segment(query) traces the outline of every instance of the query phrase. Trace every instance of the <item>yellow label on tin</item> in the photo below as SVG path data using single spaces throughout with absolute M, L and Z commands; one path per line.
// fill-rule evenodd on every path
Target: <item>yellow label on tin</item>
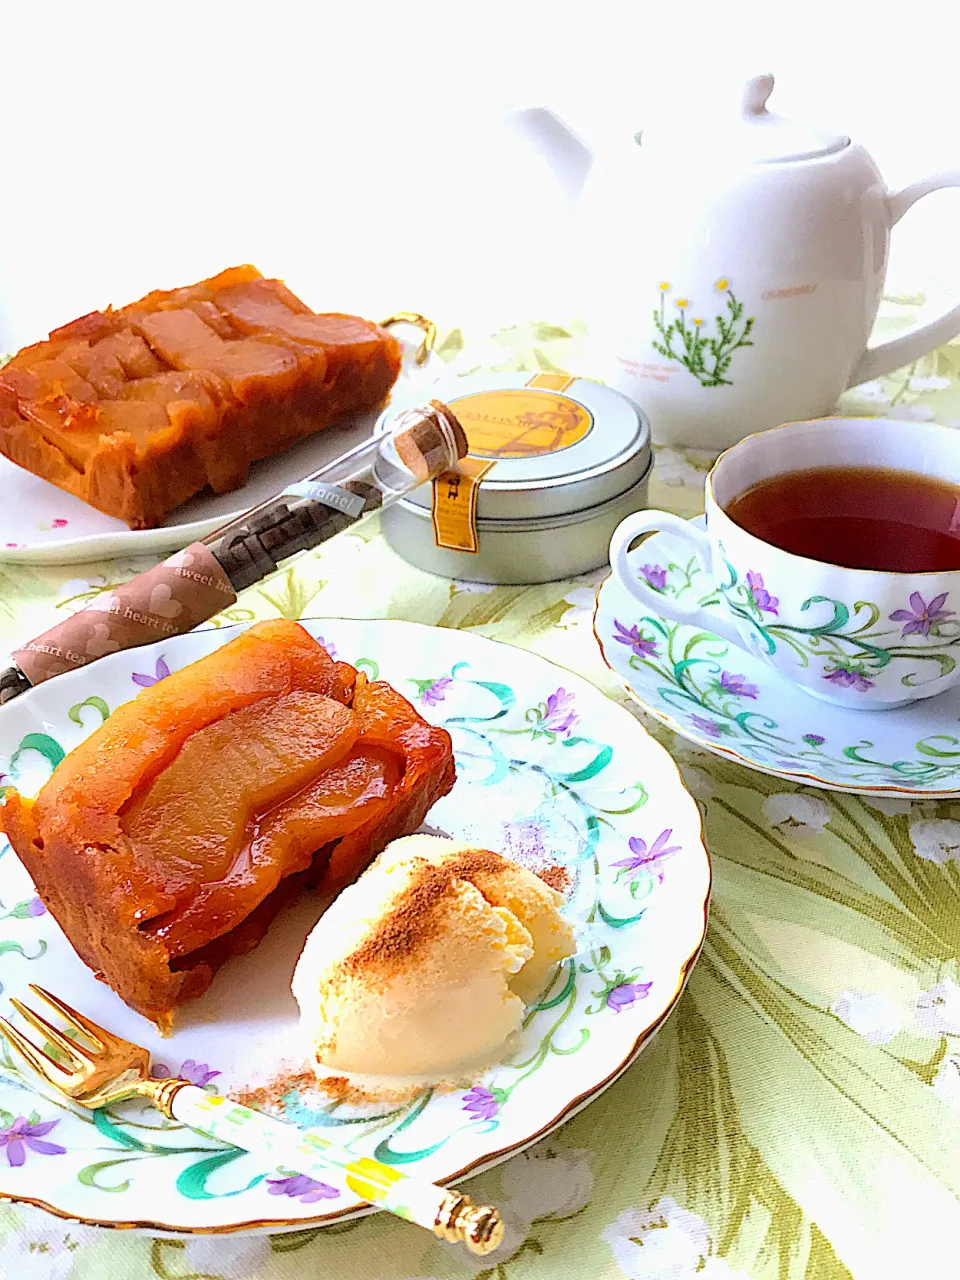
M 560 373 L 539 373 L 532 376 L 527 382 L 526 386 L 562 392 L 568 389 L 576 379 L 572 376 Z
M 457 471 L 448 471 L 433 481 L 432 512 L 435 546 L 442 548 L 472 553 L 480 551 L 476 520 L 477 496 L 482 478 L 495 466 L 494 462 L 468 456 L 460 460 Z
M 568 448 L 586 437 L 593 425 L 593 415 L 579 402 L 561 393 L 575 380 L 567 375 L 537 374 L 530 379 L 525 388 L 482 391 L 450 402 L 468 437 L 470 454 L 479 457 L 506 459 L 541 456 Z

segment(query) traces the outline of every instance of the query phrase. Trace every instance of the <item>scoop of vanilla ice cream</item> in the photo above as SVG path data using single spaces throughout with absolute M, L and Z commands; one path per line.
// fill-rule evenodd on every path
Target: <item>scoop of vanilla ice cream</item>
M 534 952 L 509 983 L 512 991 L 527 1005 L 534 1003 L 545 989 L 557 963 L 576 950 L 572 928 L 559 912 L 563 897 L 533 873 L 496 853 L 437 836 L 413 835 L 394 841 L 379 857 L 389 863 L 402 863 L 412 857 L 419 857 L 447 869 L 456 877 L 473 885 L 492 906 L 507 910 L 530 932 Z
M 308 938 L 291 984 L 301 1012 L 301 1027 L 322 1076 L 340 1072 L 351 1077 L 439 1080 L 495 1062 L 521 1024 L 525 1005 L 534 1001 L 547 984 L 557 962 L 575 951 L 574 933 L 558 912 L 562 897 L 532 873 L 495 853 L 438 837 L 419 835 L 396 840 L 329 908 Z

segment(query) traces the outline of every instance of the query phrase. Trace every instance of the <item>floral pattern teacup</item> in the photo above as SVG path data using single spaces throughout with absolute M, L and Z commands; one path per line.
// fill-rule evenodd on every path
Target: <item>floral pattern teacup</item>
M 706 532 L 662 510 L 639 512 L 622 521 L 611 541 L 611 566 L 625 589 L 659 616 L 698 626 L 756 654 L 797 685 L 827 702 L 883 710 L 935 695 L 960 680 L 960 570 L 907 573 L 851 569 L 786 552 L 745 531 L 726 514 L 725 505 L 752 485 L 775 475 L 826 466 L 866 466 L 917 471 L 955 483 L 960 481 L 960 433 L 947 427 L 891 420 L 835 418 L 793 423 L 749 437 L 720 456 L 705 483 Z M 697 604 L 685 606 L 665 595 L 660 584 L 628 562 L 630 545 L 643 533 L 668 529 L 696 551 L 716 589 Z M 704 607 L 720 598 L 726 604 L 726 617 Z

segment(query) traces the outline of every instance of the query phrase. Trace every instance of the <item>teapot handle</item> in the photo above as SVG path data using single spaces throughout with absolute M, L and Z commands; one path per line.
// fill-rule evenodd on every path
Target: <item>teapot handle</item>
M 851 387 L 878 377 L 910 363 L 939 345 L 955 337 L 960 330 L 960 303 L 927 323 L 920 325 L 889 341 L 867 348 L 853 371 L 847 385 Z M 947 170 L 917 182 L 888 197 L 887 201 L 891 227 L 895 225 L 914 203 L 931 192 L 949 187 L 960 187 L 960 170 Z

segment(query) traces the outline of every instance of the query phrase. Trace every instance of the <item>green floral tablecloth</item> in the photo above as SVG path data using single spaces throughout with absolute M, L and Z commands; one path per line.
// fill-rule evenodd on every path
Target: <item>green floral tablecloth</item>
M 660 1280 L 825 1280 L 955 1276 L 960 1265 L 960 802 L 862 799 L 793 786 L 722 761 L 649 722 L 648 729 L 674 753 L 702 809 L 716 877 L 706 949 L 674 1014 L 634 1067 L 598 1100 L 545 1142 L 470 1183 L 470 1192 L 503 1208 L 509 1226 L 505 1245 L 482 1262 L 382 1214 L 332 1228 L 266 1238 L 197 1237 L 182 1244 L 71 1225 L 32 1209 L 0 1204 L 1 1280 L 217 1280 L 327 1280 L 449 1280 L 472 1276 L 517 1280 L 559 1277 Z M 590 625 L 597 575 L 539 586 L 488 588 L 430 577 L 393 556 L 370 521 L 244 593 L 228 619 L 316 616 L 394 617 L 464 629 L 529 648 L 587 677 L 639 716 L 599 658 Z M 60 568 L 0 565 L 0 652 L 149 564 L 143 558 Z M 960 345 L 950 345 L 897 374 L 846 396 L 842 411 L 960 424 Z M 576 368 L 577 329 L 543 324 L 507 329 L 487 341 L 466 344 L 456 330 L 441 345 L 453 368 Z M 684 514 L 697 513 L 710 456 L 700 450 L 659 450 L 650 502 Z M 922 298 L 887 299 L 880 328 L 890 332 L 908 325 Z

